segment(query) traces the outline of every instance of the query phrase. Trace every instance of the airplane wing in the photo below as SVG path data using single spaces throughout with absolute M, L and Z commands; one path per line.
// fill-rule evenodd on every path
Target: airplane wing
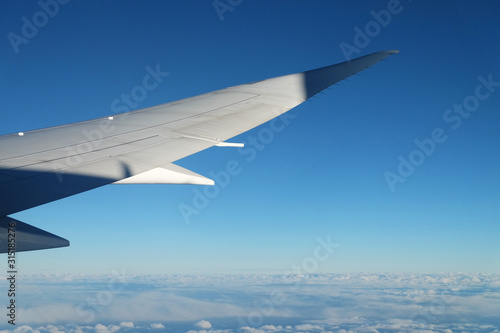
M 94 120 L 55 127 L 0 136 L 0 230 L 13 220 L 8 215 L 109 184 L 159 183 L 164 184 L 193 184 L 214 185 L 213 181 L 173 163 L 177 160 L 213 146 L 235 146 L 226 140 L 251 129 L 284 113 L 321 91 L 340 81 L 369 67 L 398 51 L 388 49 L 338 64 L 303 72 L 236 86 L 157 106 Z M 68 246 L 67 241 L 61 238 L 17 221 L 22 226 L 24 234 L 31 235 L 30 246 L 20 247 L 16 251 L 50 248 L 50 235 L 54 236 L 53 247 Z M 0 237 L 0 253 L 7 250 L 5 238 Z

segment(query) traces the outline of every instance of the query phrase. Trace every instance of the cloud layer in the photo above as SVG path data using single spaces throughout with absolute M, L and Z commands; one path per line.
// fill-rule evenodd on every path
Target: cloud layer
M 6 322 L 2 324 L 0 332 L 76 332 L 166 332 L 189 331 L 193 333 L 237 332 L 241 333 L 318 332 L 499 332 L 498 310 L 500 305 L 500 274 L 363 274 L 337 274 L 293 275 L 239 275 L 187 276 L 169 275 L 141 276 L 137 275 L 83 276 L 62 275 L 52 276 L 28 276 L 19 281 L 20 291 L 17 324 L 14 330 Z

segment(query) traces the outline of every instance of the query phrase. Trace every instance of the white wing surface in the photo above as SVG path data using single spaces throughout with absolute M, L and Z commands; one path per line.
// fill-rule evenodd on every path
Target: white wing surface
M 309 71 L 277 77 L 232 87 L 177 101 L 110 117 L 39 130 L 0 136 L 0 219 L 11 220 L 7 215 L 109 184 L 139 183 L 194 184 L 213 185 L 213 181 L 174 164 L 175 161 L 215 145 L 224 146 L 226 140 L 251 129 L 278 116 L 303 102 L 317 93 L 397 52 L 393 49 L 375 53 L 346 62 Z M 59 237 L 55 236 L 54 247 L 63 246 Z M 38 249 L 32 243 L 26 250 Z M 48 248 L 45 234 L 44 245 L 38 248 Z M 0 250 L 5 249 L 0 238 Z

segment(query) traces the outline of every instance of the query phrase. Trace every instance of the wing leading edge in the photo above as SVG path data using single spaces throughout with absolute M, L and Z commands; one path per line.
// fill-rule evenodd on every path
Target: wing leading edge
M 95 120 L 15 134 L 0 136 L 0 218 L 14 213 L 109 184 L 131 184 L 144 183 L 213 185 L 213 181 L 174 164 L 177 160 L 213 146 L 240 146 L 226 140 L 251 129 L 280 115 L 334 84 L 373 65 L 383 59 L 399 52 L 393 49 L 378 52 L 338 64 L 294 74 L 287 75 L 232 87 L 158 106 Z M 67 246 L 57 240 L 54 245 Z

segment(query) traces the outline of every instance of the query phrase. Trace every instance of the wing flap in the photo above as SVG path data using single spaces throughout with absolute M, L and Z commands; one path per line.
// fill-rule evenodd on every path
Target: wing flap
M 143 173 L 112 183 L 115 184 L 179 184 L 202 185 L 214 185 L 214 181 L 191 171 L 174 164 L 169 164 L 169 165 L 152 169 Z

